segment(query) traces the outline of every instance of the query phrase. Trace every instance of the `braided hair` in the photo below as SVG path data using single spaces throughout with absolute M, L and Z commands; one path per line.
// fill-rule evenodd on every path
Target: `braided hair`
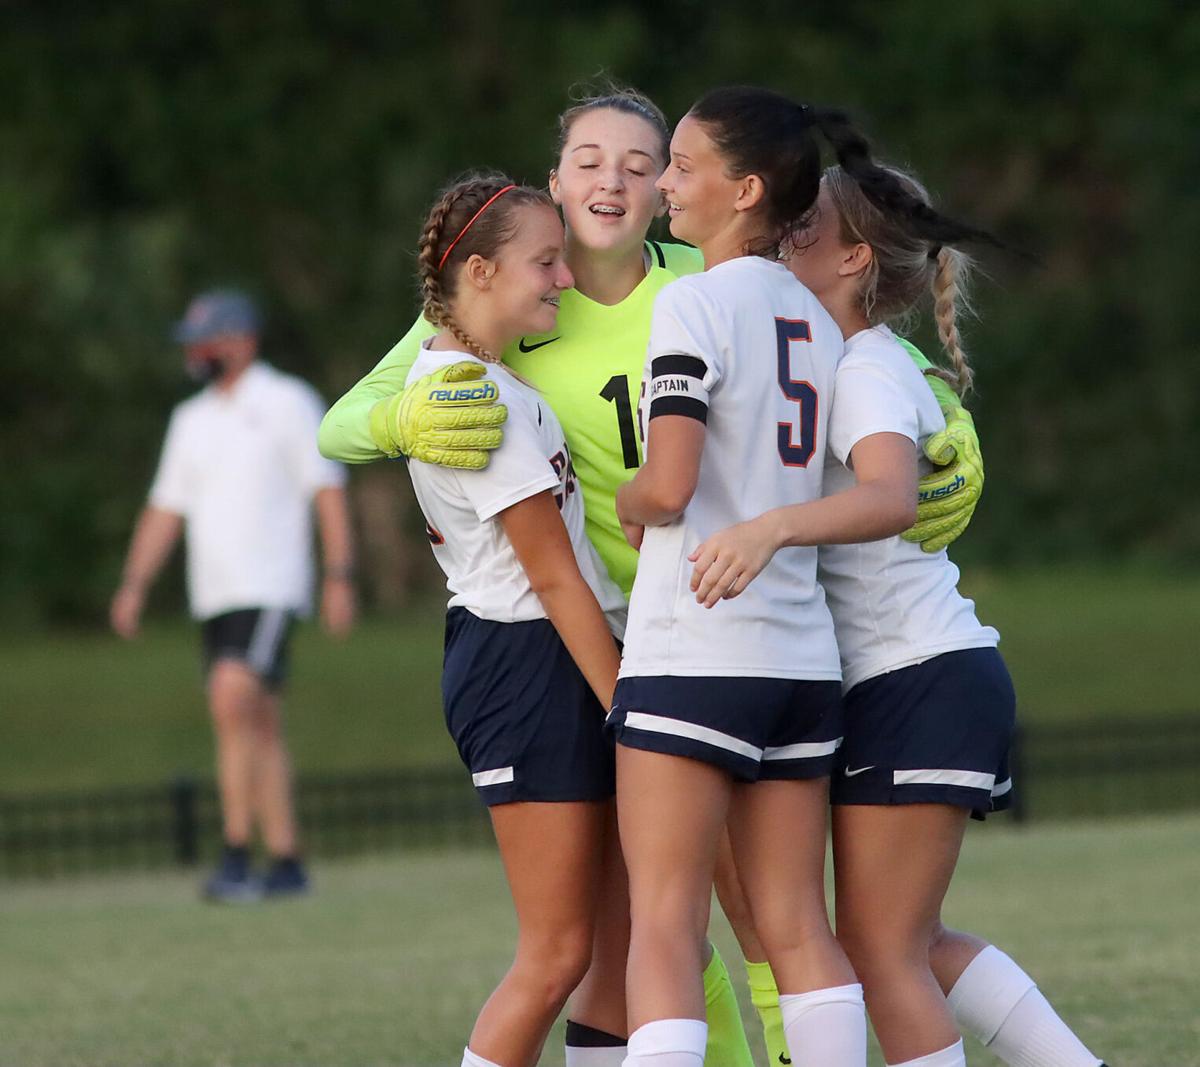
M 943 378 L 962 396 L 971 389 L 973 374 L 961 338 L 958 321 L 971 310 L 967 288 L 974 261 L 965 252 L 928 240 L 897 216 L 888 214 L 874 203 L 841 165 L 827 168 L 823 181 L 839 217 L 840 237 L 845 244 L 865 243 L 872 249 L 871 262 L 860 282 L 859 299 L 861 309 L 869 324 L 888 323 L 902 333 L 910 328 L 912 315 L 924 297 L 931 294 L 939 337 L 951 365 L 949 369 L 938 368 L 928 372 Z M 914 176 L 889 165 L 885 168 L 908 195 L 929 207 L 929 195 Z
M 527 186 L 516 185 L 504 174 L 497 172 L 476 172 L 461 177 L 443 190 L 429 212 L 418 243 L 418 274 L 424 317 L 436 327 L 447 330 L 470 352 L 485 362 L 499 362 L 500 354 L 489 352 L 471 338 L 454 318 L 452 306 L 457 293 L 460 269 L 473 254 L 492 259 L 516 231 L 516 210 L 523 205 L 536 204 L 554 208 L 547 193 Z M 487 203 L 507 188 L 505 192 L 490 204 Z

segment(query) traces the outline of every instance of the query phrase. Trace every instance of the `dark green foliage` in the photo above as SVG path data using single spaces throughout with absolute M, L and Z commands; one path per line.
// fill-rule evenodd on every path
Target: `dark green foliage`
M 876 138 L 883 155 L 914 165 L 949 209 L 1041 257 L 1041 268 L 989 253 L 978 299 L 982 318 L 966 335 L 980 374 L 976 409 L 990 476 L 984 502 L 959 556 L 992 560 L 1137 554 L 1193 563 L 1200 557 L 1200 502 L 1180 488 L 1200 483 L 1200 461 L 1186 439 L 1197 425 L 1199 305 L 1191 291 L 1199 232 L 1200 12 L 1176 5 L 1001 0 L 978 6 L 927 1 L 715 9 L 697 2 L 594 5 L 457 1 L 434 5 L 276 1 L 249 5 L 147 0 L 141 4 L 8 4 L 0 53 L 0 314 L 5 325 L 0 441 L 6 471 L 0 525 L 0 602 L 10 618 L 96 618 L 115 579 L 126 537 L 152 471 L 170 405 L 187 391 L 165 331 L 198 287 L 239 282 L 262 296 L 272 315 L 267 357 L 310 378 L 332 399 L 385 351 L 414 315 L 413 249 L 421 213 L 443 181 L 469 166 L 496 165 L 535 183 L 548 171 L 555 118 L 571 84 L 605 69 L 654 95 L 673 118 L 713 84 L 747 80 L 853 109 Z M 936 352 L 927 325 L 917 337 Z

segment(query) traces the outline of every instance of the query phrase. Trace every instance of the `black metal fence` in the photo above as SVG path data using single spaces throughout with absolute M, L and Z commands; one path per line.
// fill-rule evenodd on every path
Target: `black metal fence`
M 47 877 L 92 871 L 190 864 L 216 856 L 220 840 L 220 817 L 214 784 L 180 777 L 161 786 L 26 797 L 0 797 L 0 877 Z M 433 848 L 484 844 L 492 839 L 487 818 L 464 771 L 454 767 L 412 769 L 304 778 L 297 785 L 297 803 L 307 854 L 327 856 L 399 848 Z
M 47 877 L 109 869 L 188 865 L 215 855 L 220 835 L 219 813 L 213 785 L 183 778 L 156 787 L 112 789 L 102 792 L 0 798 L 0 877 Z M 1162 720 L 1137 719 L 1086 726 L 1039 727 L 1021 731 L 1013 755 L 1017 820 L 1118 815 L 1200 808 L 1200 715 Z M 325 856 L 391 849 L 423 849 L 486 844 L 491 840 L 486 815 L 461 767 L 412 769 L 306 778 L 297 783 L 297 801 L 308 854 Z
M 1194 716 L 1148 719 L 1137 718 L 1086 725 L 1076 724 L 1027 728 L 1020 731 L 1014 749 L 1013 766 L 1017 819 L 1105 816 L 1200 809 L 1200 713 Z

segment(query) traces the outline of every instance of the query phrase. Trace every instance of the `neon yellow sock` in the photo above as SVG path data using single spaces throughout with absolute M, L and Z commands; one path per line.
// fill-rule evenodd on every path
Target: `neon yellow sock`
M 714 944 L 712 958 L 703 975 L 708 1031 L 705 1059 L 705 1067 L 753 1067 L 753 1060 L 741 1018 L 739 1008 L 726 966 Z
M 791 1058 L 786 1043 L 778 990 L 768 962 L 745 962 L 748 977 L 752 1003 L 761 1020 L 769 1061 L 772 1067 L 791 1064 Z

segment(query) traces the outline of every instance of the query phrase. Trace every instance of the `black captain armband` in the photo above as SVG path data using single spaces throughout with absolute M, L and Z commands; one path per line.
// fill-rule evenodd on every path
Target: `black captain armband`
M 651 374 L 648 392 L 650 421 L 659 415 L 681 415 L 706 423 L 709 395 L 703 384 L 707 368 L 705 362 L 697 356 L 681 354 L 668 354 L 653 358 L 651 365 Z

